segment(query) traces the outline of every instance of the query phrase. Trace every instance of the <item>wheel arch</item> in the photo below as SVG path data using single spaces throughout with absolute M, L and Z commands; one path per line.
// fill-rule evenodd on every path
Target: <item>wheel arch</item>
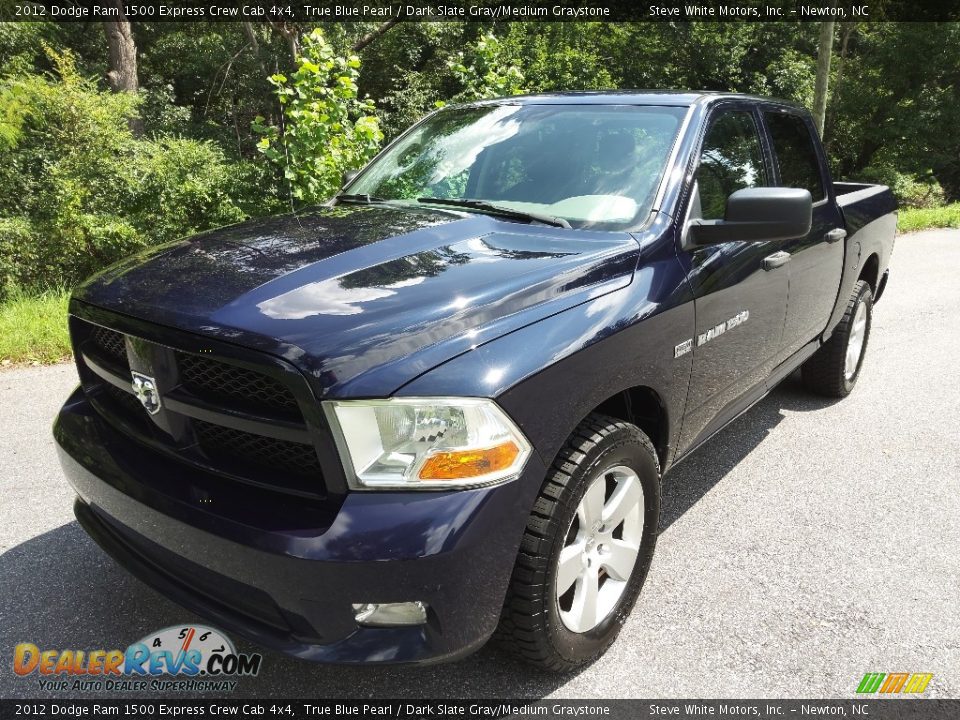
M 590 412 L 601 413 L 638 426 L 648 437 L 656 450 L 661 468 L 666 464 L 669 445 L 670 431 L 669 415 L 665 404 L 659 393 L 654 389 L 646 385 L 637 385 L 619 391 L 596 405 Z
M 874 252 L 870 254 L 866 261 L 864 262 L 859 275 L 858 280 L 863 280 L 869 284 L 874 297 L 878 296 L 878 291 L 880 278 L 879 271 L 880 263 L 878 254 Z

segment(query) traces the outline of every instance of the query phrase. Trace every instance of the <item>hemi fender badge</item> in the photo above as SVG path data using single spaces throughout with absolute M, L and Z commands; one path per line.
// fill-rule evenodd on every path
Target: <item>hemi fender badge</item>
M 675 346 L 674 358 L 678 358 L 683 355 L 691 351 L 693 344 L 693 339 L 691 338 L 686 340 Z

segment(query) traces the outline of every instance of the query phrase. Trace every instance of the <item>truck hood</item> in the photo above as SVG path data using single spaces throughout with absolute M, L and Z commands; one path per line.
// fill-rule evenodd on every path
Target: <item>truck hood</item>
M 220 229 L 142 252 L 94 276 L 74 293 L 77 300 L 137 318 L 260 349 L 285 357 L 307 374 L 319 396 L 386 395 L 438 364 L 514 329 L 630 283 L 640 245 L 627 233 L 577 231 L 503 221 L 485 215 L 379 206 L 340 205 L 299 214 L 262 219 Z

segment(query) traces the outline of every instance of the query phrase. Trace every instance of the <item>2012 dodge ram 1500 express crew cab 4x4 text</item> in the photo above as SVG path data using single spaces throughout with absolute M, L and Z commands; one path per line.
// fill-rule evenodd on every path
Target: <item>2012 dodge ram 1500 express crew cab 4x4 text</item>
M 562 671 L 593 660 L 612 643 L 644 583 L 657 541 L 661 478 L 676 463 L 799 367 L 809 390 L 843 398 L 857 382 L 869 338 L 873 303 L 883 294 L 895 228 L 895 201 L 886 187 L 833 182 L 808 112 L 778 101 L 726 93 L 617 92 L 543 95 L 481 102 L 434 112 L 393 142 L 324 207 L 224 228 L 148 250 L 98 274 L 73 293 L 69 321 L 81 381 L 53 428 L 66 474 L 79 495 L 74 509 L 83 527 L 113 557 L 145 582 L 223 627 L 302 658 L 333 662 L 426 662 L 460 657 L 495 636 L 527 660 Z

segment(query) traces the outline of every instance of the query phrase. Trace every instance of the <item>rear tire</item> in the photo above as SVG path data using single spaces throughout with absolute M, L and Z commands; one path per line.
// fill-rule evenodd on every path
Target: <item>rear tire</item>
M 837 398 L 843 398 L 849 395 L 858 380 L 866 352 L 872 323 L 873 295 L 869 284 L 861 279 L 855 286 L 843 316 L 830 338 L 802 367 L 802 378 L 806 389 L 821 395 Z
M 572 433 L 547 475 L 529 519 L 508 591 L 495 639 L 510 652 L 539 667 L 561 672 L 574 670 L 596 659 L 613 643 L 634 604 L 648 572 L 657 539 L 660 504 L 660 471 L 656 451 L 647 436 L 635 425 L 593 413 Z

